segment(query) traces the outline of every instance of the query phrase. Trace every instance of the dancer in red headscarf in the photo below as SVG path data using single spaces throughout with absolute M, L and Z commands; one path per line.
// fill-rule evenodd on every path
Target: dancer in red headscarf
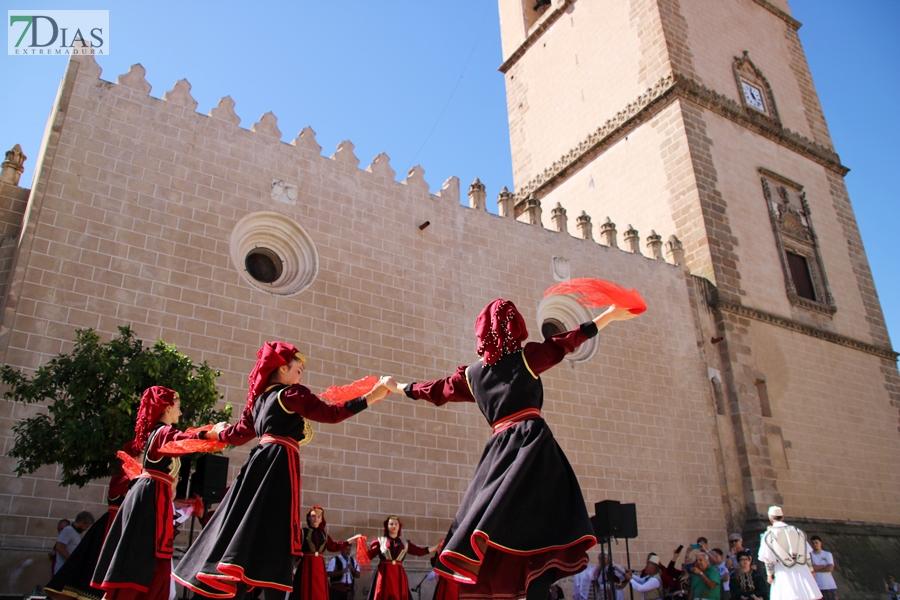
M 346 547 L 360 536 L 355 536 L 346 541 L 336 542 L 325 532 L 326 524 L 323 507 L 314 506 L 307 513 L 306 520 L 308 527 L 303 528 L 302 532 L 303 536 L 302 557 L 294 578 L 293 591 L 290 596 L 290 600 L 329 600 L 329 587 L 325 567 L 324 552 L 338 552 Z
M 448 534 L 435 571 L 460 583 L 459 598 L 520 598 L 527 595 L 528 600 L 546 600 L 551 582 L 579 572 L 587 566 L 586 551 L 596 544 L 580 487 L 571 466 L 542 417 L 543 391 L 540 374 L 553 366 L 612 321 L 634 318 L 634 313 L 612 306 L 604 314 L 572 331 L 557 334 L 540 343 L 523 344 L 528 335 L 525 323 L 513 303 L 499 298 L 487 306 L 476 319 L 477 353 L 483 358 L 470 366 L 460 366 L 452 376 L 427 383 L 398 384 L 391 379 L 386 384 L 394 391 L 403 391 L 409 398 L 426 400 L 440 407 L 448 402 L 475 402 L 494 429 Z M 549 518 L 553 521 L 550 527 L 539 526 Z
M 250 386 L 245 407 L 238 423 L 219 433 L 218 440 L 239 446 L 258 436 L 261 442 L 252 451 L 211 519 L 175 569 L 173 578 L 195 592 L 213 598 L 230 598 L 243 595 L 249 585 L 266 588 L 266 594 L 283 600 L 284 593 L 292 590 L 293 556 L 303 556 L 303 544 L 299 446 L 309 442 L 313 434 L 310 422 L 338 423 L 357 414 L 389 393 L 381 381 L 369 393 L 340 405 L 326 403 L 300 384 L 306 360 L 293 345 L 280 342 L 268 342 L 257 352 L 257 362 L 249 377 Z
M 168 442 L 191 439 L 203 439 L 224 429 L 224 424 L 217 424 L 211 432 L 183 433 L 174 427 L 181 415 L 180 400 L 176 391 L 160 386 L 152 386 L 143 393 L 136 423 L 134 440 L 126 444 L 125 451 L 132 456 L 137 456 L 146 448 L 142 469 L 112 521 L 93 574 L 91 585 L 105 592 L 104 598 L 116 600 L 167 600 L 169 595 L 171 566 L 174 537 L 174 519 L 172 501 L 173 487 L 180 468 L 180 459 L 171 455 L 163 455 L 159 450 Z
M 377 538 L 370 543 L 369 558 L 380 557 L 373 590 L 369 595 L 370 600 L 409 600 L 409 582 L 402 563 L 407 555 L 424 556 L 437 550 L 440 544 L 425 548 L 420 547 L 402 538 L 402 524 L 397 515 L 391 515 L 384 522 L 384 535 Z

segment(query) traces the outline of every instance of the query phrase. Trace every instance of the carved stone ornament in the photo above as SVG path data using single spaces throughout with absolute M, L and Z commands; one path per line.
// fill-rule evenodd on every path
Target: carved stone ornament
M 298 187 L 295 185 L 287 184 L 282 180 L 277 179 L 272 181 L 271 197 L 274 201 L 292 206 L 295 205 L 298 197 Z
M 802 186 L 786 178 L 765 169 L 759 169 L 761 176 L 761 182 L 783 270 L 787 297 L 794 306 L 826 315 L 833 315 L 837 310 L 825 273 L 817 239 L 810 216 L 810 209 Z M 812 283 L 815 300 L 802 297 L 797 292 L 788 261 L 788 253 L 803 257 L 806 262 Z M 776 186 L 777 194 L 773 194 L 772 186 Z
M 565 281 L 571 278 L 569 259 L 558 256 L 552 256 L 552 268 L 554 280 L 559 281 Z

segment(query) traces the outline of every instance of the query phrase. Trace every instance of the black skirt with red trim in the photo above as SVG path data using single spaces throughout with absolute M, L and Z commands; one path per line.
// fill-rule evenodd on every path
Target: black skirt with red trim
M 292 590 L 293 555 L 301 553 L 293 547 L 292 514 L 301 510 L 293 499 L 299 496 L 299 480 L 292 483 L 290 461 L 300 461 L 297 453 L 275 443 L 258 445 L 253 450 L 210 520 L 184 556 L 175 567 L 173 577 L 177 582 L 202 595 L 214 598 L 229 598 L 235 595 L 237 586 L 242 583 L 288 591 Z
M 171 486 L 167 483 L 148 478 L 136 478 L 109 528 L 91 582 L 92 587 L 108 591 L 119 589 L 130 589 L 140 592 L 146 592 L 151 584 L 156 566 L 160 543 L 167 547 L 171 557 L 171 538 L 160 541 L 160 525 L 164 526 L 172 521 L 173 513 L 171 506 Z M 169 506 L 164 506 L 165 498 L 169 498 Z M 161 486 L 169 486 L 168 494 Z
M 528 583 L 550 569 L 556 569 L 555 579 L 581 572 L 587 565 L 586 551 L 596 543 L 582 493 L 573 469 L 542 417 L 520 422 L 494 435 L 488 442 L 466 494 L 448 533 L 436 572 L 460 583 L 459 598 L 520 598 L 525 596 Z

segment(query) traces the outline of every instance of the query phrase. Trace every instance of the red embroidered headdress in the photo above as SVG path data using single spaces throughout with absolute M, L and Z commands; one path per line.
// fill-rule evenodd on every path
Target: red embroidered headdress
M 243 410 L 249 413 L 256 398 L 265 390 L 270 376 L 276 368 L 290 364 L 292 360 L 297 359 L 305 363 L 306 359 L 293 345 L 280 342 L 267 342 L 257 351 L 257 362 L 248 377 L 249 387 L 246 404 Z
M 312 525 L 310 522 L 309 518 L 312 513 L 315 512 L 319 513 L 321 517 L 321 521 L 318 528 L 319 530 L 324 531 L 326 526 L 326 522 L 324 516 L 324 509 L 320 506 L 312 506 L 308 512 L 306 518 L 308 526 L 312 529 Z
M 160 386 L 153 386 L 144 391 L 141 400 L 136 421 L 134 440 L 126 444 L 124 449 L 130 456 L 138 456 L 144 448 L 150 433 L 161 417 L 166 408 L 173 405 L 178 397 L 176 391 Z
M 521 344 L 528 336 L 527 328 L 524 320 L 513 303 L 502 299 L 497 299 L 486 306 L 476 320 L 475 327 L 475 332 L 478 342 L 477 351 L 478 355 L 483 357 L 484 364 L 489 366 L 493 365 L 504 355 L 520 351 Z
M 383 524 L 384 526 L 384 534 L 386 537 L 390 537 L 388 528 L 388 524 L 389 520 L 396 520 L 398 524 L 398 538 L 402 533 L 402 523 L 397 515 L 389 515 L 385 520 Z

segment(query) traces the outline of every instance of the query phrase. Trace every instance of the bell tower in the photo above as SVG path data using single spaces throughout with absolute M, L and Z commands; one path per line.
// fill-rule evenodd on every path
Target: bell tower
M 516 214 L 542 214 L 547 228 L 557 203 L 579 219 L 575 237 L 590 237 L 590 220 L 602 219 L 600 243 L 615 244 L 618 226 L 647 259 L 658 253 L 660 236 L 694 277 L 697 293 L 699 356 L 710 376 L 709 410 L 715 413 L 725 514 L 730 525 L 748 532 L 764 530 L 766 507 L 779 503 L 795 521 L 851 520 L 871 524 L 900 524 L 900 475 L 884 461 L 899 454 L 900 376 L 844 180 L 848 171 L 834 150 L 798 33 L 801 26 L 784 0 L 499 0 L 514 180 Z M 859 503 L 859 489 L 873 489 L 882 501 Z M 875 451 L 872 435 L 886 448 Z

